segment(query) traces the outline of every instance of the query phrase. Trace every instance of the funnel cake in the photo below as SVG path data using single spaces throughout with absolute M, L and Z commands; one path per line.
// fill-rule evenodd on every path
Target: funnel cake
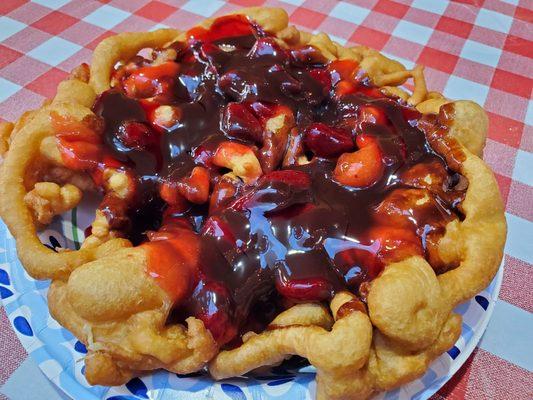
M 91 66 L 81 65 L 59 86 L 56 97 L 37 110 L 25 113 L 15 125 L 2 125 L 1 215 L 17 241 L 18 255 L 31 277 L 52 280 L 48 296 L 51 315 L 87 346 L 85 375 L 90 384 L 117 385 L 156 368 L 187 374 L 207 367 L 215 380 L 237 376 L 266 365 L 278 364 L 291 355 L 306 357 L 317 369 L 317 399 L 358 399 L 399 386 L 424 374 L 430 362 L 452 346 L 461 332 L 461 318 L 451 310 L 488 285 L 501 262 L 506 230 L 503 207 L 494 177 L 481 158 L 488 122 L 483 109 L 469 101 L 452 101 L 427 90 L 421 65 L 411 70 L 365 46 L 342 47 L 323 34 L 312 35 L 288 25 L 288 16 L 282 9 L 252 8 L 207 21 L 185 33 L 167 29 L 144 33 L 124 33 L 105 39 L 95 50 Z M 103 196 L 80 250 L 53 251 L 41 244 L 36 232 L 59 214 L 76 206 L 89 190 Z M 411 93 L 399 87 L 412 78 L 414 89 Z

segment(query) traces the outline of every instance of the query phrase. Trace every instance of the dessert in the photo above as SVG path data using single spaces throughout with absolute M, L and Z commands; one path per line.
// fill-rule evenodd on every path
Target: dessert
M 38 110 L 25 113 L 15 125 L 3 125 L 2 144 L 5 151 L 0 180 L 0 213 L 17 241 L 19 256 L 28 273 L 38 279 L 50 279 L 49 304 L 51 315 L 87 345 L 85 376 L 90 384 L 117 385 L 158 367 L 182 374 L 207 368 L 215 380 L 240 375 L 265 365 L 274 365 L 295 354 L 306 358 L 317 368 L 317 399 L 357 399 L 397 387 L 423 374 L 432 360 L 451 347 L 461 332 L 461 318 L 451 310 L 489 284 L 499 265 L 506 235 L 503 208 L 493 174 L 481 159 L 488 121 L 482 109 L 470 101 L 452 101 L 427 90 L 420 65 L 411 70 L 363 45 L 347 49 L 331 41 L 325 34 L 311 35 L 288 25 L 287 14 L 281 9 L 253 8 L 210 20 L 184 33 L 169 29 L 145 33 L 124 33 L 104 40 L 95 51 L 91 65 L 81 65 L 59 87 L 55 98 Z M 78 205 L 85 192 L 99 192 L 102 198 L 81 249 L 56 252 L 43 246 L 35 232 L 57 215 Z M 399 87 L 411 77 L 415 85 L 412 94 Z

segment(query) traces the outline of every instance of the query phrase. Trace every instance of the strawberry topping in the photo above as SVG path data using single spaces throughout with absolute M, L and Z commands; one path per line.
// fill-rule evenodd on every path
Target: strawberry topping
M 120 172 L 128 179 L 128 196 L 123 199 L 106 195 L 105 208 L 109 222 L 120 221 L 124 236 L 147 251 L 147 272 L 168 294 L 174 305 L 173 318 L 180 320 L 192 315 L 202 320 L 221 346 L 232 344 L 247 327 L 264 327 L 276 313 L 293 303 L 329 301 L 335 293 L 344 289 L 363 296 L 370 280 L 377 278 L 386 265 L 415 255 L 439 263 L 435 246 L 450 221 L 462 217 L 456 208 L 464 196 L 467 184 L 465 178 L 451 172 L 442 157 L 435 152 L 425 136 L 428 131 L 433 140 L 448 128 L 434 116 L 424 116 L 397 98 L 387 96 L 367 79 L 354 60 L 329 61 L 313 46 L 288 48 L 245 17 L 236 15 L 215 19 L 209 28 L 199 27 L 188 30 L 185 42 L 154 50 L 153 60 L 136 57 L 114 71 L 114 87 L 100 95 L 92 109 L 100 119 L 80 123 L 57 116 L 52 119 L 63 164 L 71 169 L 88 172 L 103 192 L 110 191 L 110 173 Z

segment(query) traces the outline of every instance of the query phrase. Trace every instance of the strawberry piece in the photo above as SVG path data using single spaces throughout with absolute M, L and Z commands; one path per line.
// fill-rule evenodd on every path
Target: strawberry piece
M 334 262 L 337 267 L 344 272 L 345 279 L 349 286 L 356 287 L 364 281 L 370 281 L 376 278 L 387 264 L 399 261 L 415 255 L 423 256 L 423 251 L 420 240 L 412 230 L 401 228 L 385 226 L 377 226 L 370 229 L 366 235 L 366 241 L 370 244 L 358 244 L 351 248 L 336 253 L 334 257 Z
M 381 247 L 380 241 L 376 241 L 369 245 L 358 244 L 357 247 L 346 249 L 335 254 L 334 262 L 337 267 L 344 272 L 345 280 L 349 286 L 356 287 L 364 281 L 375 279 L 384 268 L 378 257 L 378 253 Z
M 329 299 L 333 290 L 332 284 L 325 279 L 320 277 L 303 279 L 284 279 L 278 276 L 276 280 L 276 289 L 281 295 L 287 298 L 299 301 L 320 301 Z
M 346 95 L 356 93 L 357 89 L 356 85 L 354 83 L 347 80 L 341 80 L 336 84 L 335 89 L 335 97 L 338 99 Z
M 120 126 L 118 130 L 118 137 L 125 146 L 129 148 L 145 149 L 151 146 L 157 139 L 156 135 L 149 126 L 143 123 L 139 122 L 131 121 L 127 121 Z
M 400 228 L 385 226 L 378 226 L 373 228 L 372 228 L 368 234 L 373 240 L 380 243 L 380 248 L 377 255 L 379 261 L 383 264 L 387 264 L 400 261 L 411 256 L 424 256 L 424 251 L 422 247 L 421 239 L 410 229 Z
M 208 168 L 213 167 L 212 158 L 216 149 L 212 149 L 205 145 L 200 145 L 192 150 L 191 154 L 193 159 L 196 164 L 200 164 Z
M 236 195 L 239 188 L 242 185 L 240 180 L 236 178 L 234 179 L 227 177 L 223 176 L 215 183 L 212 193 L 210 197 L 209 214 L 210 215 L 214 213 L 229 202 Z
M 175 182 L 165 182 L 159 186 L 159 194 L 162 199 L 168 204 L 174 207 L 184 208 L 186 203 L 186 199 L 181 195 Z
M 306 172 L 295 170 L 276 170 L 262 176 L 259 181 L 259 185 L 269 182 L 282 182 L 295 187 L 304 189 L 310 187 L 312 182 L 310 176 Z
M 314 68 L 309 71 L 309 75 L 319 83 L 324 89 L 324 94 L 328 93 L 332 85 L 332 81 L 330 72 L 328 70 L 320 68 Z
M 357 87 L 357 92 L 373 98 L 386 98 L 387 96 L 382 92 L 380 88 L 369 86 L 363 84 L 359 84 Z
M 147 272 L 157 283 L 160 287 L 168 293 L 173 303 L 179 304 L 189 295 L 196 284 L 197 278 L 197 274 L 198 258 L 200 249 L 199 236 L 188 227 L 182 227 L 176 224 L 171 227 L 167 227 L 168 230 L 150 234 L 152 241 L 143 243 L 140 247 L 145 249 L 147 256 Z
M 300 98 L 302 95 L 304 89 L 304 85 L 298 80 L 284 70 L 279 73 L 278 77 L 281 81 L 281 89 L 287 96 L 295 98 Z
M 161 228 L 157 231 L 147 231 L 146 233 L 148 240 L 152 242 L 154 241 L 169 240 L 176 239 L 181 234 L 184 229 L 191 230 L 192 227 L 188 221 L 181 217 L 173 217 L 171 218 L 166 218 Z
M 208 199 L 209 195 L 210 179 L 209 172 L 206 168 L 198 166 L 194 168 L 189 176 L 182 179 L 178 182 L 177 186 L 179 193 L 189 201 L 196 204 L 204 204 Z
M 219 345 L 223 345 L 229 342 L 236 336 L 238 331 L 236 326 L 233 322 L 231 317 L 233 306 L 232 308 L 230 293 L 226 286 L 219 282 L 208 282 L 203 284 L 202 288 L 196 293 L 196 297 L 201 298 L 203 303 L 201 309 L 196 313 L 196 317 L 203 321 L 204 325 L 210 332 Z
M 317 156 L 327 158 L 334 158 L 346 152 L 354 149 L 354 144 L 350 134 L 348 131 L 343 130 L 329 126 L 323 123 L 313 123 L 304 130 L 304 145 Z
M 333 178 L 341 184 L 354 187 L 367 187 L 377 182 L 382 177 L 385 168 L 382 159 L 382 152 L 376 140 L 368 135 L 359 135 L 357 138 L 357 145 L 361 148 L 357 151 L 352 153 L 344 153 L 338 159 L 337 164 L 333 173 Z
M 239 100 L 245 95 L 248 89 L 249 85 L 247 81 L 247 77 L 246 72 L 241 71 L 237 69 L 238 70 L 230 70 L 221 75 L 218 81 L 219 86 L 222 91 L 228 96 L 233 99 Z
M 277 113 L 277 109 L 282 107 L 286 110 L 286 107 L 276 105 L 258 101 L 247 104 L 247 106 L 251 109 L 255 116 L 261 121 L 263 125 L 269 119 L 273 117 Z
M 332 83 L 335 85 L 343 80 L 345 81 L 354 82 L 357 72 L 359 68 L 359 64 L 355 61 L 347 59 L 343 60 L 336 60 L 329 63 L 327 67 L 331 74 Z
M 205 236 L 209 236 L 215 239 L 219 250 L 222 254 L 229 253 L 234 254 L 239 251 L 240 247 L 237 242 L 237 238 L 231 228 L 229 223 L 220 216 L 216 215 L 207 219 L 201 231 L 201 235 Z
M 417 122 L 421 118 L 422 114 L 414 108 L 404 107 L 401 108 L 401 109 L 404 119 L 412 126 L 416 126 Z
M 359 117 L 358 119 L 360 123 L 369 123 L 373 124 L 386 125 L 388 121 L 388 119 L 383 109 L 373 106 L 368 105 L 360 106 L 359 113 Z
M 244 104 L 236 103 L 229 103 L 224 111 L 222 123 L 223 129 L 226 134 L 231 137 L 245 140 L 249 140 L 260 144 L 262 140 L 262 124 Z
M 110 155 L 104 153 L 102 159 L 101 164 L 104 169 L 107 168 L 121 169 L 125 168 L 124 164 L 123 164 L 119 161 Z
M 169 61 L 158 65 L 142 67 L 136 70 L 123 81 L 123 86 L 126 93 L 129 97 L 136 98 L 144 98 L 153 97 L 159 94 L 162 94 L 170 89 L 171 82 L 179 74 L 180 66 L 177 62 Z
M 296 65 L 304 65 L 322 63 L 326 62 L 327 60 L 322 54 L 319 50 L 312 46 L 304 46 L 299 48 L 290 50 L 290 54 L 291 62 Z
M 248 35 L 253 33 L 252 25 L 246 16 L 242 15 L 229 15 L 215 19 L 209 29 L 201 27 L 196 27 L 191 29 L 186 33 L 189 43 L 194 43 L 199 41 L 206 42 L 212 42 L 220 39 Z
M 58 145 L 62 159 L 67 168 L 75 170 L 89 170 L 97 168 L 102 150 L 100 145 L 81 141 L 69 141 L 59 138 Z
M 80 123 L 81 124 L 73 125 L 69 128 L 65 127 L 62 129 L 68 129 L 68 131 L 64 131 L 56 134 L 57 137 L 67 141 L 73 141 L 85 142 L 95 144 L 101 143 L 101 136 L 92 129 Z
M 90 126 L 88 121 L 86 122 L 77 120 L 72 117 L 63 116 L 55 112 L 51 112 L 51 120 L 53 129 L 57 137 L 64 141 L 81 142 L 86 142 L 94 144 L 98 144 L 102 142 L 102 136 L 97 132 L 98 126 L 102 126 L 96 122 L 100 121 L 96 119 L 92 121 L 94 126 Z
M 283 60 L 287 58 L 287 54 L 284 49 L 281 48 L 278 43 L 276 43 L 274 39 L 269 37 L 263 37 L 257 39 L 254 45 L 248 54 L 248 56 L 252 58 L 265 57 L 270 57 L 279 61 Z
M 213 43 L 207 42 L 208 43 L 203 43 L 200 47 L 200 52 L 205 59 L 211 62 L 214 62 L 214 58 L 217 54 L 221 54 L 222 52 L 221 48 Z

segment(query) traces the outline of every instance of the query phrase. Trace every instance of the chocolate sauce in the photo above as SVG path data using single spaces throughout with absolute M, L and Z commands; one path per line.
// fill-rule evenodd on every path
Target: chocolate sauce
M 194 315 L 202 319 L 222 343 L 232 340 L 237 332 L 266 324 L 274 313 L 256 310 L 276 310 L 303 301 L 328 301 L 338 290 L 349 290 L 357 294 L 361 284 L 377 277 L 385 263 L 408 255 L 419 254 L 435 260 L 431 247 L 441 236 L 448 221 L 461 217 L 456 210 L 465 193 L 464 185 L 455 186 L 460 178 L 449 170 L 444 159 L 432 149 L 419 125 L 421 121 L 442 130 L 438 120 L 424 118 L 416 110 L 382 94 L 367 81 L 354 82 L 354 92 L 337 96 L 326 62 L 308 55 L 310 49 L 288 51 L 281 48 L 271 36 L 238 17 L 226 17 L 218 31 L 193 31 L 187 45 L 173 44 L 178 51 L 179 74 L 166 83 L 172 94 L 151 99 L 129 98 L 120 86 L 105 92 L 96 101 L 94 111 L 105 120 L 104 142 L 106 150 L 135 175 L 137 187 L 134 200 L 129 205 L 130 228 L 128 234 L 135 243 L 146 241 L 146 230 L 159 230 L 166 206 L 158 192 L 160 183 L 188 176 L 195 165 L 206 165 L 196 156 L 201 152 L 213 152 L 221 141 L 232 140 L 261 149 L 263 139 L 250 127 L 230 129 L 222 120 L 228 102 L 288 107 L 294 114 L 298 134 L 302 135 L 309 124 L 318 122 L 341 129 L 351 138 L 356 152 L 355 136 L 363 132 L 378 140 L 386 170 L 374 185 L 364 188 L 345 187 L 332 179 L 337 159 L 320 157 L 305 148 L 312 161 L 306 164 L 281 167 L 279 162 L 271 167 L 283 172 L 264 175 L 257 183 L 238 189 L 238 196 L 212 214 L 206 205 L 193 205 L 175 216 L 191 220 L 199 242 L 198 276 L 185 300 L 176 305 L 176 313 L 185 316 Z M 128 120 L 147 125 L 156 139 L 143 147 L 127 147 L 121 137 L 121 129 Z M 151 127 L 148 117 L 152 109 L 161 104 L 180 107 L 181 116 L 171 128 Z M 362 106 L 378 110 L 384 118 L 381 124 L 357 120 Z M 226 170 L 207 165 L 214 183 Z M 239 36 L 229 36 L 227 25 L 237 23 Z M 106 204 L 107 216 L 113 221 L 113 204 Z M 415 165 L 422 171 L 411 176 Z M 398 199 L 399 203 L 387 203 L 387 199 Z M 423 179 L 428 173 L 433 180 Z

